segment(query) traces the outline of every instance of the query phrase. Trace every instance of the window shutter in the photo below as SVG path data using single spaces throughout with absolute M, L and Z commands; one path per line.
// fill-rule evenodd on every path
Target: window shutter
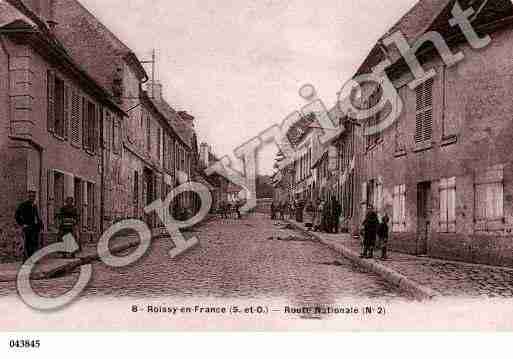
M 53 70 L 48 70 L 47 73 L 47 130 L 50 132 L 54 132 L 55 126 L 55 74 Z
M 55 209 L 54 211 L 55 206 L 54 175 L 54 171 L 50 169 L 47 173 L 47 213 L 48 233 L 52 229 L 55 223 Z
M 433 88 L 433 79 L 428 79 L 428 80 L 416 88 L 416 116 L 415 139 L 415 143 L 432 140 L 433 104 L 433 96 L 432 92 Z
M 444 233 L 448 232 L 448 190 L 447 181 L 446 179 L 442 179 L 440 185 L 440 232 Z
M 71 136 L 71 141 L 76 144 L 80 144 L 80 125 L 81 117 L 80 110 L 81 112 L 80 103 L 80 99 L 79 95 L 78 90 L 74 88 L 71 93 L 71 130 L 70 128 Z
M 89 149 L 89 128 L 88 103 L 86 98 L 82 96 L 82 140 L 83 146 L 85 149 Z
M 82 207 L 81 211 L 82 217 L 82 224 L 83 230 L 87 230 L 88 222 L 88 199 L 89 201 L 88 192 L 89 190 L 87 182 L 83 182 L 82 187 L 82 193 L 83 197 L 82 202 Z
M 71 87 L 67 84 L 64 85 L 63 118 L 63 136 L 67 141 L 69 138 L 69 133 L 71 118 L 71 106 L 72 108 L 71 99 Z
M 105 109 L 104 118 L 104 128 L 103 137 L 104 147 L 108 150 L 112 149 L 111 148 L 111 144 L 113 144 L 113 138 L 115 138 L 115 131 L 113 131 L 113 128 L 112 117 L 109 111 Z M 114 150 L 115 152 L 115 148 L 114 146 Z
M 102 121 L 101 122 L 102 114 L 102 107 L 99 105 L 95 105 L 94 110 L 94 116 L 93 129 L 92 136 L 93 134 L 92 147 L 93 153 L 97 153 L 97 150 L 101 148 L 101 140 L 99 134 L 99 127 Z
M 93 191 L 93 198 L 94 206 L 93 217 L 92 222 L 93 220 L 92 227 L 93 231 L 97 232 L 99 227 L 100 218 L 99 213 L 100 215 L 100 200 L 99 202 L 96 196 L 97 196 L 98 189 L 95 183 L 92 185 Z
M 478 220 L 482 220 L 486 219 L 487 196 L 486 193 L 487 185 L 476 185 L 475 188 L 475 197 L 476 219 Z
M 393 223 L 394 231 L 398 231 L 398 227 L 400 223 L 400 195 L 399 188 L 397 185 L 395 188 L 394 186 L 393 203 Z
M 401 227 L 402 231 L 406 231 L 406 185 L 401 185 L 400 190 L 400 198 L 401 204 L 400 202 L 401 214 Z
M 456 231 L 456 188 L 455 186 L 451 186 L 448 190 L 447 205 L 447 216 L 448 226 L 447 231 L 451 233 L 455 233 Z
M 502 219 L 504 216 L 504 196 L 503 183 L 502 182 L 494 184 L 496 197 L 494 199 L 495 206 L 495 210 L 494 217 L 498 219 Z

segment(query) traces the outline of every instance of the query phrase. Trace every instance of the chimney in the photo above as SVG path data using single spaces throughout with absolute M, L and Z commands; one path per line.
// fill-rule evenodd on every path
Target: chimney
M 183 120 L 186 125 L 191 128 L 194 128 L 194 117 L 186 112 L 187 111 L 179 111 L 178 113 L 179 117 Z
M 162 96 L 163 85 L 159 82 L 156 81 L 152 83 L 150 80 L 147 85 L 147 91 L 150 96 L 155 102 L 159 102 L 159 103 L 163 101 L 163 94 Z

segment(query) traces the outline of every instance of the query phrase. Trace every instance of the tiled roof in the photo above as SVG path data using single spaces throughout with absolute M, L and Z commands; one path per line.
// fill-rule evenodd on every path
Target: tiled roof
M 381 39 L 382 40 L 397 31 L 401 31 L 408 41 L 413 41 L 423 34 L 433 21 L 452 0 L 421 0 L 413 6 L 411 10 L 406 13 Z
M 171 107 L 166 101 L 162 99 L 163 100 L 152 100 L 152 102 L 157 108 L 165 117 L 170 125 L 183 142 L 189 147 L 192 148 L 193 144 L 193 140 L 194 130 L 183 121 L 178 114 L 178 112 Z
M 456 0 L 419 0 L 394 26 L 381 37 L 378 43 L 393 33 L 397 31 L 401 31 L 411 45 L 425 33 L 432 30 L 438 31 L 447 39 L 456 32 L 461 31 L 456 27 L 451 27 L 448 22 L 452 16 L 451 11 L 454 6 Z M 474 25 L 485 24 L 498 19 L 513 15 L 513 6 L 510 0 L 459 0 L 459 4 L 464 10 L 472 6 L 476 13 L 470 19 Z M 362 63 L 356 74 L 369 73 L 374 66 L 386 58 L 381 48 L 377 43 Z M 389 52 L 389 57 L 394 61 L 398 60 L 398 52 L 392 48 Z
M 301 142 L 313 129 L 312 125 L 316 122 L 315 115 L 311 114 L 303 117 L 294 124 L 293 124 L 287 133 L 287 137 L 293 147 L 298 146 Z
M 54 0 L 54 15 L 57 20 L 57 25 L 54 32 L 57 37 L 64 45 L 72 58 L 84 68 L 86 69 L 91 76 L 107 90 L 111 92 L 114 78 L 117 70 L 124 59 L 131 59 L 135 56 L 131 50 L 115 35 L 77 0 Z M 142 66 L 136 60 L 139 71 L 143 72 Z

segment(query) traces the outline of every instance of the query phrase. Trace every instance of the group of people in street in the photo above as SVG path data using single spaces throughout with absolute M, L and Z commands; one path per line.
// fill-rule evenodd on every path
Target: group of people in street
M 233 203 L 231 203 L 227 201 L 222 201 L 219 206 L 219 210 L 221 217 L 221 218 L 225 219 L 234 218 L 238 219 L 242 219 L 241 207 L 242 208 L 243 207 L 243 203 L 242 201 L 238 201 Z
M 368 206 L 366 217 L 363 223 L 361 232 L 362 242 L 362 249 L 361 258 L 368 258 L 372 259 L 374 256 L 374 251 L 377 247 L 381 249 L 381 260 L 387 260 L 387 244 L 389 236 L 389 223 L 390 219 L 386 213 L 380 220 L 378 215 L 372 206 Z
M 22 227 L 24 240 L 23 245 L 23 259 L 26 261 L 42 248 L 41 233 L 44 229 L 44 225 L 41 219 L 40 213 L 36 202 L 37 194 L 37 190 L 29 190 L 26 201 L 22 202 L 18 207 L 15 214 L 15 221 Z M 74 203 L 74 197 L 68 197 L 64 205 L 55 215 L 59 229 L 58 238 L 62 239 L 68 234 L 72 234 L 79 246 L 78 252 L 82 251 L 78 230 L 79 216 L 79 212 Z M 75 253 L 66 253 L 65 256 L 69 257 L 73 257 L 77 254 Z
M 288 211 L 291 216 L 295 212 L 295 220 L 300 223 L 304 223 L 306 228 L 310 231 L 336 234 L 340 232 L 340 220 L 343 213 L 341 204 L 335 196 L 327 200 L 308 201 L 304 201 L 298 198 L 290 206 L 285 202 L 277 203 L 273 202 L 271 205 L 271 219 L 284 219 Z M 365 219 L 360 230 L 362 249 L 361 258 L 373 258 L 375 249 L 381 249 L 381 260 L 387 260 L 387 247 L 389 236 L 389 225 L 390 219 L 386 213 L 380 219 L 377 213 L 371 205 L 368 205 Z
M 308 202 L 305 207 L 305 214 L 306 214 L 304 222 L 306 227 L 315 232 L 322 232 L 335 234 L 339 233 L 340 227 L 340 218 L 342 214 L 342 208 L 340 203 L 334 196 L 327 201 L 319 200 L 316 203 Z
M 271 219 L 274 220 L 284 220 L 292 213 L 294 209 L 292 205 L 287 202 L 284 201 L 280 202 L 274 202 L 274 200 L 271 204 Z

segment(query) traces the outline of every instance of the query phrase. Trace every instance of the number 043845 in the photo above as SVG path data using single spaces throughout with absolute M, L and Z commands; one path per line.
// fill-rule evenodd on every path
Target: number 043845
M 9 343 L 9 347 L 12 349 L 35 349 L 40 348 L 41 344 L 40 340 L 22 339 L 24 340 L 19 339 L 21 340 L 10 340 Z

